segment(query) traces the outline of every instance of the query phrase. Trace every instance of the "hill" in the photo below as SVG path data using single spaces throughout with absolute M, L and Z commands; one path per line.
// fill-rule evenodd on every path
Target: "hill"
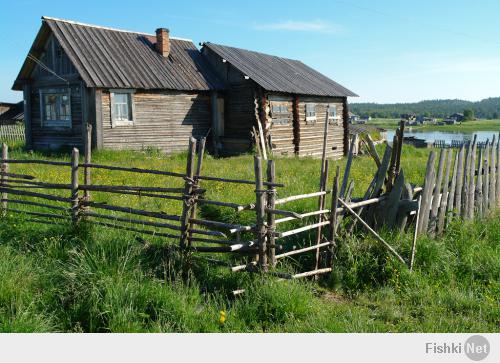
M 349 105 L 352 112 L 363 117 L 370 116 L 376 118 L 398 118 L 401 114 L 408 113 L 413 113 L 420 114 L 424 116 L 442 118 L 457 112 L 463 113 L 464 109 L 472 109 L 476 117 L 482 118 L 493 119 L 500 118 L 500 97 L 489 98 L 474 102 L 463 100 L 426 100 L 414 103 L 376 104 L 378 103 L 353 103 Z

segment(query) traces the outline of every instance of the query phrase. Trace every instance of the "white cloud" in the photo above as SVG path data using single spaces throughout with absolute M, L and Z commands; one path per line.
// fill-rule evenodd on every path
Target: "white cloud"
M 324 21 L 317 19 L 319 20 L 307 21 L 296 21 L 290 20 L 271 23 L 262 24 L 258 24 L 254 25 L 254 29 L 259 30 L 276 30 L 287 31 L 310 32 L 328 34 L 341 33 L 343 30 L 342 26 Z

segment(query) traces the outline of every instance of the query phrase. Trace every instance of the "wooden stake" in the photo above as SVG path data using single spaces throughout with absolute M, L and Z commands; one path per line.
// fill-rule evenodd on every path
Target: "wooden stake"
M 259 265 L 263 271 L 267 271 L 268 267 L 267 262 L 266 229 L 264 223 L 266 210 L 265 207 L 265 190 L 263 190 L 262 161 L 260 157 L 254 156 L 255 187 L 256 201 L 256 224 L 255 233 L 259 251 Z
M 79 150 L 73 147 L 71 158 L 71 193 L 70 197 L 71 201 L 71 214 L 73 223 L 76 224 L 79 218 L 79 207 L 78 190 L 79 158 Z
M 2 146 L 2 158 L 1 171 L 2 173 L 0 181 L 0 185 L 3 187 L 7 186 L 6 185 L 5 181 L 7 180 L 7 176 L 9 169 L 9 165 L 4 161 L 9 159 L 8 158 L 8 148 L 7 144 L 3 143 Z M 8 207 L 8 193 L 2 191 L 1 196 L 2 201 L 1 204 L 1 215 L 2 217 L 6 215 Z
M 429 211 L 431 203 L 431 198 L 434 187 L 435 171 L 434 167 L 436 155 L 434 151 L 431 151 L 428 161 L 427 166 L 423 190 L 422 194 L 422 198 L 421 205 L 419 209 L 419 213 L 420 215 L 418 219 L 419 223 L 417 227 L 417 235 L 423 232 L 426 233 L 427 231 L 429 216 Z
M 465 147 L 463 144 L 458 154 L 458 158 L 457 175 L 456 180 L 455 201 L 454 205 L 456 210 L 456 215 L 460 216 L 462 208 L 462 192 L 464 177 L 464 163 Z
M 411 254 L 410 263 L 410 271 L 412 271 L 413 270 L 414 260 L 416 249 L 416 245 L 418 233 L 419 219 L 421 214 L 420 212 L 422 197 L 421 195 L 418 199 L 418 207 L 417 212 L 416 221 L 413 239 Z
M 275 249 L 275 232 L 276 228 L 275 219 L 275 214 L 267 212 L 267 240 L 269 245 L 268 252 L 268 257 L 272 267 L 276 266 Z M 267 187 L 267 209 L 271 210 L 275 208 L 276 188 L 271 185 L 275 180 L 275 165 L 274 160 L 268 160 L 267 167 L 267 181 L 270 183 Z
M 495 146 L 496 134 L 495 136 L 494 134 L 493 139 L 491 146 L 490 167 L 490 194 L 488 204 L 490 210 L 495 209 L 496 207 L 495 202 L 496 204 L 496 173 L 498 172 L 496 169 L 496 153 Z
M 484 193 L 483 186 L 483 149 L 480 149 L 479 151 L 478 170 L 477 183 L 475 191 L 476 209 L 477 213 L 480 218 L 482 218 L 483 214 L 483 191 Z M 486 180 L 485 183 L 486 185 Z
M 441 149 L 440 152 L 437 175 L 432 199 L 432 203 L 430 215 L 430 221 L 429 230 L 434 233 L 436 229 L 437 225 L 437 220 L 438 212 L 440 201 L 441 190 L 443 175 L 443 171 L 447 150 L 445 149 Z
M 451 149 L 448 154 L 446 165 L 445 179 L 440 203 L 438 219 L 437 228 L 437 233 L 440 234 L 443 232 L 444 228 L 445 218 L 447 209 L 448 197 L 449 186 L 450 180 L 450 173 L 453 153 Z
M 475 189 L 476 177 L 475 179 L 476 171 L 476 161 L 477 141 L 476 139 L 477 135 L 474 135 L 472 152 L 471 159 L 470 168 L 469 187 L 468 191 L 469 193 L 467 218 L 471 220 L 474 216 L 475 196 Z
M 191 136 L 189 140 L 186 170 L 184 192 L 184 196 L 192 196 L 193 186 L 195 182 L 194 179 L 194 166 L 195 150 L 196 140 Z M 189 242 L 188 239 L 189 217 L 191 214 L 192 205 L 192 201 L 189 199 L 184 201 L 182 213 L 180 223 L 181 221 L 181 227 L 180 242 L 179 246 L 181 250 L 185 249 Z
M 200 181 L 199 177 L 201 173 L 206 141 L 206 138 L 202 138 L 199 143 L 198 148 L 197 159 L 197 163 L 195 172 L 194 177 L 193 192 L 199 190 L 200 185 Z M 197 212 L 198 194 L 195 194 L 193 200 L 193 204 L 191 207 L 189 219 L 187 222 L 188 223 L 189 237 L 192 237 L 194 229 L 190 221 L 196 218 Z M 188 238 L 188 244 L 191 244 Z
M 340 168 L 341 167 L 337 166 L 332 188 L 332 197 L 330 213 L 329 236 L 330 243 L 328 251 L 328 266 L 333 267 L 333 263 L 334 249 L 336 244 L 335 239 L 336 234 L 337 214 L 338 202 L 339 190 L 339 186 Z
M 484 154 L 484 164 L 483 171 L 484 169 L 483 184 L 483 199 L 482 203 L 483 211 L 484 215 L 488 215 L 489 211 L 490 188 L 490 146 L 488 142 L 487 143 Z
M 328 177 L 328 173 L 329 165 L 328 160 L 325 160 L 320 181 L 320 192 L 324 192 L 326 189 L 326 185 Z M 316 243 L 318 246 L 321 242 L 322 223 L 324 216 L 323 214 L 318 214 L 318 223 Z M 326 197 L 325 195 L 320 195 L 318 202 L 318 210 L 325 210 Z M 318 248 L 316 252 L 315 263 L 315 268 L 317 269 L 320 263 L 320 249 Z
M 357 141 L 357 135 L 358 134 L 354 135 L 351 142 L 347 161 L 340 190 L 339 197 L 344 199 L 349 176 L 353 158 L 353 156 L 355 145 Z
M 84 161 L 86 165 L 91 163 L 91 157 L 92 135 L 92 125 L 89 123 L 87 123 L 86 136 L 84 153 Z M 91 171 L 88 166 L 84 166 L 84 185 L 91 185 Z M 87 188 L 84 192 L 84 201 L 90 201 L 90 192 Z

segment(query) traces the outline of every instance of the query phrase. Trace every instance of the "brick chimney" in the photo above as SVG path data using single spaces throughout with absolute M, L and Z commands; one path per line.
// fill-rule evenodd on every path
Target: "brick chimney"
M 170 52 L 170 44 L 169 33 L 169 29 L 163 28 L 160 28 L 156 29 L 156 49 L 160 55 L 161 54 L 164 57 L 168 57 Z

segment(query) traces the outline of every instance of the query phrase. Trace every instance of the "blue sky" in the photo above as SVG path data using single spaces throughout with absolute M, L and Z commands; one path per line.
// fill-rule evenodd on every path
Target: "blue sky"
M 2 0 L 2 10 L 0 14 L 0 101 L 14 101 L 22 99 L 22 93 L 9 90 L 41 24 L 40 16 L 44 15 L 130 30 L 153 33 L 157 27 L 169 27 L 172 35 L 193 39 L 195 43 L 206 41 L 245 48 L 301 60 L 360 95 L 354 102 L 411 102 L 426 99 L 458 98 L 472 100 L 500 96 L 500 0 L 465 1 L 461 0 L 395 0 L 265 1 L 255 0 L 242 2 L 230 1 L 155 1 L 116 1 Z

